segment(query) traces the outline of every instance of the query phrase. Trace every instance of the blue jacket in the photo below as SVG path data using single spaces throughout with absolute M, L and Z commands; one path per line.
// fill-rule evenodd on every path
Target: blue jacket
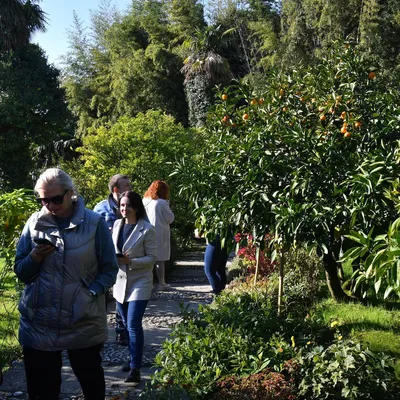
M 73 215 L 68 226 L 63 229 L 59 227 L 53 215 L 44 207 L 30 217 L 25 226 L 18 244 L 14 268 L 18 277 L 26 286 L 19 303 L 19 310 L 21 314 L 19 336 L 20 342 L 23 346 L 46 351 L 53 351 L 86 348 L 102 343 L 107 340 L 107 322 L 104 293 L 114 284 L 118 270 L 118 265 L 111 236 L 105 223 L 99 215 L 85 208 L 82 198 L 78 198 Z M 55 250 L 45 257 L 41 263 L 36 263 L 29 254 L 35 245 L 34 239 L 39 237 L 48 239 L 56 246 Z M 92 296 L 91 291 L 95 292 L 98 296 Z
M 107 199 L 104 200 L 100 202 L 95 206 L 93 211 L 101 215 L 104 219 L 109 229 L 111 230 L 113 226 L 115 221 L 119 218 L 120 218 L 117 204 L 116 204 L 112 195 L 113 194 L 110 194 Z

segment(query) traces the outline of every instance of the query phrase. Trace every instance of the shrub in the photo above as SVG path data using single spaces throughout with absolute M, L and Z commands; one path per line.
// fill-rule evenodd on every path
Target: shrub
M 254 242 L 253 236 L 249 234 L 243 234 L 239 233 L 235 235 L 235 240 L 238 244 L 242 244 L 237 253 L 238 258 L 242 261 L 241 265 L 243 268 L 245 274 L 250 275 L 255 273 L 256 267 L 256 252 L 257 248 Z M 269 245 L 272 238 L 269 234 L 264 236 L 264 242 L 263 244 L 264 250 L 260 251 L 258 271 L 258 276 L 263 277 L 269 276 L 276 268 L 276 262 L 272 261 L 271 262 Z
M 164 342 L 163 349 L 156 357 L 156 365 L 163 368 L 154 376 L 154 384 L 160 384 L 173 383 L 179 385 L 186 385 L 188 392 L 200 395 L 212 392 L 217 381 L 224 377 L 233 375 L 240 376 L 258 373 L 268 367 L 277 371 L 281 370 L 286 360 L 294 356 L 294 351 L 282 326 L 285 324 L 284 318 L 279 318 L 276 314 L 276 308 L 271 304 L 265 284 L 252 287 L 246 284 L 238 285 L 230 290 L 225 291 L 218 296 L 213 304 L 199 307 L 199 312 L 192 312 L 183 311 L 183 320 L 176 326 L 169 339 Z
M 305 399 L 372 399 L 376 400 L 381 399 L 389 400 L 398 398 L 398 389 L 393 369 L 389 364 L 389 357 L 382 355 L 376 355 L 368 350 L 363 350 L 360 344 L 350 339 L 342 340 L 338 337 L 329 347 L 317 346 L 310 349 L 301 349 L 295 361 L 301 366 L 298 370 L 298 386 L 300 398 Z
M 288 313 L 293 314 L 299 314 L 306 313 L 308 308 L 312 305 L 315 300 L 325 294 L 326 290 L 326 285 L 324 282 L 323 268 L 321 260 L 315 253 L 310 254 L 305 248 L 296 248 L 287 252 L 285 260 L 285 271 L 283 285 L 283 302 Z M 270 278 L 270 291 L 272 296 L 277 298 L 278 288 L 278 274 L 274 273 Z
M 232 263 L 228 263 L 227 268 L 227 283 L 231 282 L 235 279 L 241 277 L 245 274 L 245 268 L 243 264 L 243 262 L 241 258 L 237 256 L 235 256 L 231 262 Z
M 269 368 L 259 373 L 244 378 L 232 377 L 228 377 L 217 384 L 217 389 L 210 399 L 211 400 L 284 400 L 294 400 L 298 397 L 295 396 L 295 389 L 292 381 L 288 381 L 283 374 L 271 371 Z

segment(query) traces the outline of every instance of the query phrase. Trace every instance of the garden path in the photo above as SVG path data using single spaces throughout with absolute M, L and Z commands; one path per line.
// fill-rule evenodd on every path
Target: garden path
M 212 301 L 213 294 L 203 271 L 204 248 L 200 247 L 193 251 L 185 254 L 176 261 L 167 279 L 171 286 L 170 290 L 154 291 L 147 307 L 143 322 L 144 328 L 145 342 L 141 384 L 134 389 L 124 382 L 127 373 L 121 371 L 121 364 L 126 362 L 128 358 L 128 348 L 116 345 L 114 328 L 115 314 L 115 302 L 110 303 L 108 315 L 109 339 L 105 344 L 103 354 L 103 364 L 106 380 L 106 399 L 135 399 L 151 379 L 151 374 L 155 372 L 152 366 L 154 357 L 161 348 L 163 343 L 171 331 L 173 326 L 180 318 L 180 302 L 192 309 L 196 309 L 199 303 L 208 303 Z M 27 399 L 25 375 L 22 361 L 15 361 L 12 367 L 5 375 L 4 383 L 0 388 L 0 400 Z M 60 399 L 82 399 L 80 387 L 70 367 L 67 357 L 65 357 L 62 372 L 62 386 Z

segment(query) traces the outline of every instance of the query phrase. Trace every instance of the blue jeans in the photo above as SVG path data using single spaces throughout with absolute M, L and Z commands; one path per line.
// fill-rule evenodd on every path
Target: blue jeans
M 128 340 L 130 355 L 130 369 L 141 369 L 144 343 L 144 337 L 142 321 L 148 300 L 136 300 L 122 303 L 117 302 L 118 310 L 122 318 L 125 329 L 126 336 Z
M 217 239 L 207 244 L 205 251 L 204 260 L 204 270 L 208 280 L 215 294 L 219 294 L 225 287 L 226 283 L 226 273 L 225 268 L 228 257 L 227 252 L 225 248 L 221 249 L 221 247 L 219 239 Z

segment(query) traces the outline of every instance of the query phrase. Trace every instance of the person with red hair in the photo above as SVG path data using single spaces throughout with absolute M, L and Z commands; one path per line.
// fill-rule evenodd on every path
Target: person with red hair
M 165 280 L 165 261 L 170 260 L 170 225 L 174 220 L 174 215 L 169 206 L 169 187 L 165 181 L 157 180 L 152 182 L 144 195 L 143 202 L 149 221 L 156 228 L 157 254 L 157 260 L 155 266 L 157 276 L 159 284 L 159 289 L 168 289 L 169 287 Z

